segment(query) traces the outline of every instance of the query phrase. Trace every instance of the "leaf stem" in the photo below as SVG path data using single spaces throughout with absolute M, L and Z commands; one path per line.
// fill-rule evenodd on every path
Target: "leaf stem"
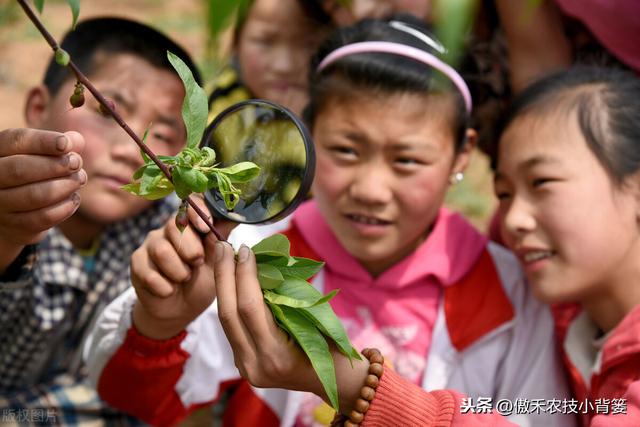
M 172 174 L 170 170 L 156 155 L 135 133 L 128 125 L 120 115 L 110 104 L 107 100 L 71 60 L 70 60 L 67 66 L 71 69 L 77 80 L 85 86 L 96 99 L 111 115 L 118 124 L 133 140 L 138 146 L 161 170 L 166 177 L 172 182 Z M 61 48 L 55 39 L 45 27 L 37 15 L 31 8 L 26 0 L 17 0 L 25 13 L 43 36 L 54 52 Z M 218 232 L 209 216 L 201 209 L 196 204 L 189 196 L 186 200 L 195 211 L 203 220 L 214 234 L 218 240 L 225 241 L 221 234 Z

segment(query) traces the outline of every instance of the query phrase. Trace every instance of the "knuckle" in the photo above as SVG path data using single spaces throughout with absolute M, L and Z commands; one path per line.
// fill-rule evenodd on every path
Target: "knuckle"
M 173 248 L 170 243 L 165 240 L 156 240 L 150 247 L 150 252 L 155 259 L 160 260 L 165 260 L 173 258 L 175 256 L 175 252 Z
M 255 314 L 258 307 L 258 301 L 252 298 L 241 301 L 238 302 L 238 311 L 241 317 L 246 318 L 252 317 Z
M 15 183 L 19 183 L 24 182 L 26 177 L 24 169 L 21 162 L 12 161 L 8 162 L 6 170 L 7 176 L 11 181 Z
M 24 145 L 27 139 L 27 129 L 8 129 L 9 135 L 9 143 L 12 151 L 16 152 L 20 151 L 20 147 Z
M 230 325 L 234 320 L 236 316 L 236 313 L 232 310 L 219 310 L 218 315 L 221 324 L 227 326 L 225 325 Z

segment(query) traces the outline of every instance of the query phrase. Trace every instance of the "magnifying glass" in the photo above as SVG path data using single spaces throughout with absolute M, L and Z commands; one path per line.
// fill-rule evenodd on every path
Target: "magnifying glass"
M 235 104 L 221 112 L 207 128 L 201 145 L 214 149 L 219 167 L 226 167 L 244 161 L 251 161 L 260 167 L 260 175 L 247 183 L 233 184 L 241 190 L 240 200 L 232 210 L 228 210 L 220 193 L 216 190 L 210 190 L 204 193 L 206 203 L 213 214 L 239 223 L 256 224 L 265 224 L 277 221 L 290 214 L 307 196 L 313 179 L 315 168 L 315 154 L 311 137 L 303 123 L 289 110 L 275 103 L 263 100 L 253 99 Z

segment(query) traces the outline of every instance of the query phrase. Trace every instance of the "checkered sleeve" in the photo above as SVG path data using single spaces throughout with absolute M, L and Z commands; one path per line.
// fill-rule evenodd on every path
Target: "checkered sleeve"
M 50 353 L 47 349 L 52 337 L 56 335 L 58 323 L 70 309 L 75 301 L 72 289 L 52 286 L 47 286 L 39 280 L 34 268 L 38 257 L 35 247 L 30 249 L 21 266 L 15 267 L 13 280 L 0 282 L 0 394 L 31 384 L 48 361 Z

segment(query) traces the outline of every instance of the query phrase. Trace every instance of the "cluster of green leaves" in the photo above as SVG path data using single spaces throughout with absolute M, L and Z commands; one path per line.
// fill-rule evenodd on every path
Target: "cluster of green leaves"
M 152 200 L 162 198 L 174 192 L 183 200 L 193 192 L 200 193 L 216 188 L 223 197 L 227 209 L 232 210 L 240 199 L 240 190 L 234 185 L 250 181 L 259 174 L 260 168 L 252 162 L 243 162 L 224 168 L 216 168 L 216 152 L 208 147 L 199 148 L 199 144 L 205 129 L 208 116 L 208 106 L 206 93 L 195 80 L 190 69 L 182 60 L 168 51 L 168 58 L 184 83 L 185 97 L 182 108 L 182 114 L 187 132 L 187 146 L 177 156 L 158 156 L 161 161 L 169 167 L 172 173 L 172 181 L 165 176 L 157 164 L 141 151 L 145 164 L 136 171 L 133 176 L 134 182 L 124 185 L 123 189 L 133 194 Z M 143 142 L 146 141 L 148 130 L 143 137 Z
M 350 342 L 344 328 L 328 303 L 338 291 L 323 295 L 306 281 L 312 277 L 323 267 L 324 263 L 305 258 L 290 256 L 290 243 L 284 235 L 278 234 L 263 240 L 252 248 L 256 258 L 259 280 L 264 298 L 278 325 L 290 335 L 300 346 L 309 358 L 314 369 L 318 376 L 333 407 L 338 411 L 338 396 L 334 364 L 327 340 L 331 339 L 342 354 L 351 359 L 362 359 Z

